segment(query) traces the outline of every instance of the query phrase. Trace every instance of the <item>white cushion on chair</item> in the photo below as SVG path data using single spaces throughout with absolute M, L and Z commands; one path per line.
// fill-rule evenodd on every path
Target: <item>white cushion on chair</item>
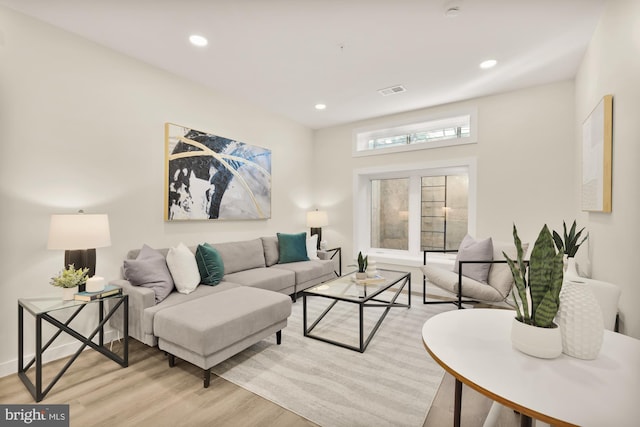
M 490 269 L 487 282 L 506 298 L 509 294 L 514 284 L 513 276 L 507 263 L 493 263 Z M 493 242 L 493 260 L 498 261 L 507 260 L 504 256 L 503 251 L 513 260 L 517 260 L 517 251 L 515 246 L 513 243 L 501 242 Z M 528 249 L 528 243 L 523 243 L 522 245 L 524 254 L 526 254 Z
M 442 289 L 457 295 L 458 287 L 458 273 L 439 267 L 427 265 L 420 267 L 428 282 Z M 468 298 L 485 301 L 496 302 L 505 300 L 505 296 L 501 295 L 498 291 L 488 284 L 482 283 L 473 279 L 463 276 L 462 279 L 463 297 Z M 463 272 L 466 267 L 463 263 Z

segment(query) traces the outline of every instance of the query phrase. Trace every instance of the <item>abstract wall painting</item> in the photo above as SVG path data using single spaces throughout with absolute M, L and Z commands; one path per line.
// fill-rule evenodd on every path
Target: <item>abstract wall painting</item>
M 244 220 L 267 219 L 271 217 L 271 150 L 246 144 L 235 140 L 196 130 L 170 123 L 165 123 L 165 220 L 170 221 L 195 220 Z
M 582 169 L 582 210 L 596 212 L 612 212 L 612 151 L 613 95 L 605 95 L 588 117 L 583 124 Z

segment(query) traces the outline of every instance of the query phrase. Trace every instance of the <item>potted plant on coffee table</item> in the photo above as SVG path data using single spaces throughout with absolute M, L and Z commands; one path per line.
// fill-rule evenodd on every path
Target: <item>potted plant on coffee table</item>
M 520 351 L 533 356 L 543 358 L 554 358 L 560 355 L 562 351 L 562 340 L 560 330 L 554 322 L 554 318 L 559 309 L 560 301 L 559 297 L 563 280 L 563 251 L 557 251 L 551 233 L 546 225 L 542 228 L 532 250 L 528 267 L 523 259 L 524 255 L 521 241 L 514 224 L 513 231 L 514 242 L 517 250 L 517 260 L 513 260 L 503 253 L 511 270 L 514 280 L 514 288 L 513 296 L 517 313 L 512 326 L 512 333 L 511 337 L 513 346 Z
M 368 256 L 363 256 L 362 252 L 359 252 L 357 260 L 358 266 L 358 271 L 356 274 L 356 279 L 361 280 L 363 280 L 367 278 L 366 269 L 367 269 L 368 261 Z

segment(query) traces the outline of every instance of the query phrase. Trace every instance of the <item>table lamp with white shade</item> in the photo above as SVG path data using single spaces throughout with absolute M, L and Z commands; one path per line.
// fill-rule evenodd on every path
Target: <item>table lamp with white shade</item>
M 312 236 L 318 234 L 317 249 L 320 250 L 320 246 L 322 239 L 322 231 L 321 227 L 328 225 L 328 216 L 326 211 L 315 210 L 307 212 L 307 219 L 306 224 L 310 229 L 310 235 Z
M 96 248 L 111 246 L 108 214 L 86 214 L 82 211 L 76 214 L 53 214 L 51 218 L 47 248 L 65 250 L 64 269 L 73 264 L 76 269 L 89 268 L 87 286 L 92 288 L 87 290 L 94 292 L 101 290 L 104 286 L 104 279 L 95 277 L 96 259 Z M 84 286 L 80 286 L 79 291 L 85 291 Z

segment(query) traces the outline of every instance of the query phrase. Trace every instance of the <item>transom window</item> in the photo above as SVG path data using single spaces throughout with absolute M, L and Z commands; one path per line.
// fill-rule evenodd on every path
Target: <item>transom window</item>
M 391 152 L 435 148 L 444 146 L 474 143 L 478 140 L 476 139 L 475 111 L 470 111 L 463 114 L 434 118 L 426 118 L 421 121 L 408 124 L 394 125 L 388 127 L 372 129 L 364 129 L 356 131 L 354 141 L 354 156 L 381 154 Z

